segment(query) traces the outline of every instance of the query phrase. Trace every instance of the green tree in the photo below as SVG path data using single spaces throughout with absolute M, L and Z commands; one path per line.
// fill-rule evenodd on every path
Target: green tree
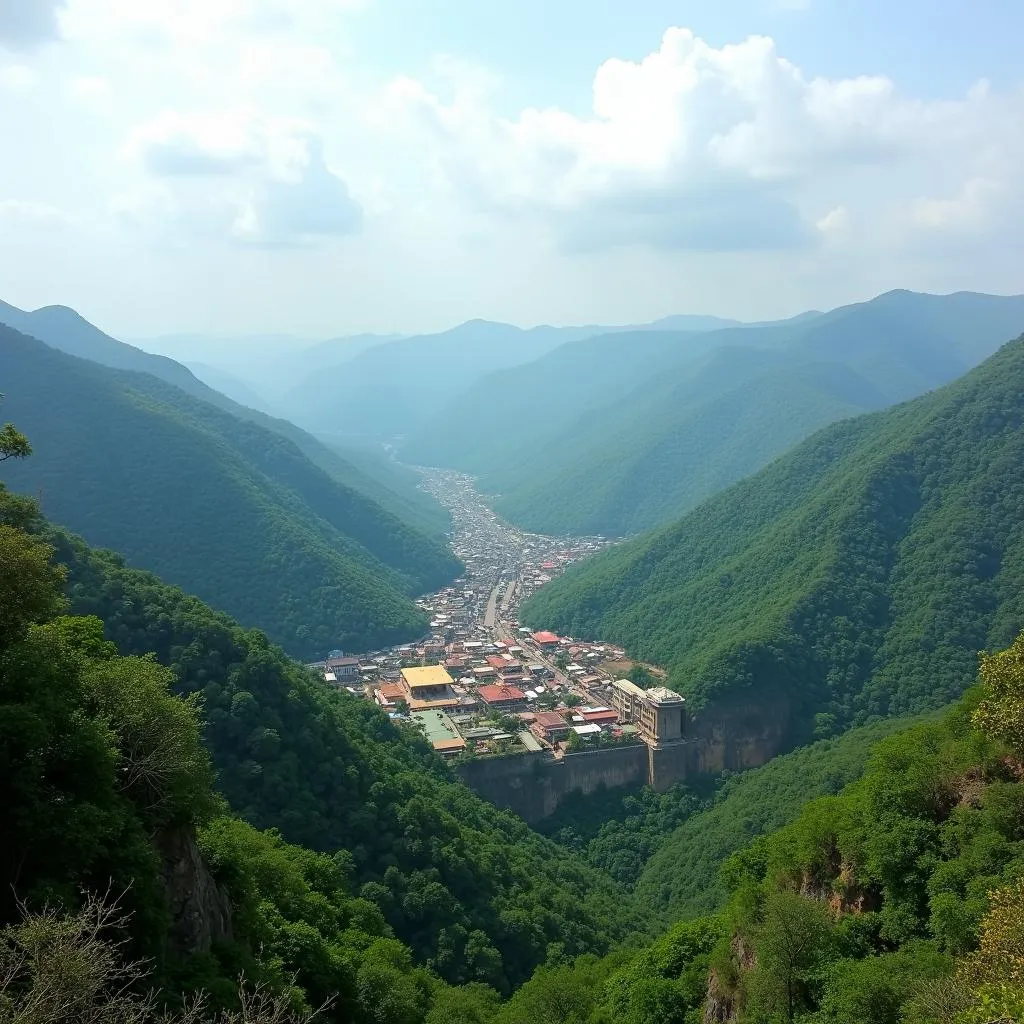
M 13 458 L 25 458 L 31 454 L 31 447 L 27 438 L 16 429 L 11 423 L 7 423 L 0 430 L 0 462 Z
M 830 924 L 827 908 L 820 902 L 786 890 L 772 891 L 766 898 L 760 920 L 753 930 L 754 943 L 757 965 L 751 981 L 751 1003 L 769 1011 L 781 1013 L 786 1021 L 793 1021 L 799 1011 L 810 1007 L 812 979 L 827 950 Z
M 990 910 L 982 923 L 979 949 L 964 959 L 958 972 L 957 981 L 962 990 L 973 1000 L 975 1006 L 962 1017 L 964 1024 L 985 1024 L 990 1021 L 1020 1021 L 1024 1016 L 1024 878 L 1014 884 L 990 893 Z
M 457 988 L 449 986 L 440 986 L 435 990 L 429 1011 L 423 1024 L 490 1024 L 500 1005 L 499 995 L 488 986 L 478 983 L 471 983 Z
M 982 657 L 979 678 L 986 695 L 973 713 L 973 722 L 980 730 L 1006 743 L 1019 755 L 1024 755 L 1024 636 L 1017 639 L 1008 649 L 994 654 L 987 654 Z

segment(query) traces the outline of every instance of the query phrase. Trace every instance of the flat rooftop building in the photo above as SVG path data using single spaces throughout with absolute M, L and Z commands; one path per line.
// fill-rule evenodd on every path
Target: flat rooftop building
M 402 680 L 411 692 L 419 690 L 437 687 L 448 687 L 454 681 L 442 664 L 433 666 L 402 668 L 401 673 Z
M 639 732 L 646 742 L 655 746 L 678 741 L 683 738 L 685 727 L 685 702 L 682 696 L 664 687 L 656 687 L 646 691 L 628 680 L 620 679 L 612 683 L 611 699 L 621 721 L 636 723 Z
M 409 705 L 412 710 L 452 707 L 458 705 L 458 698 L 452 687 L 453 679 L 444 667 L 439 665 L 420 667 L 401 668 L 401 682 L 408 695 Z

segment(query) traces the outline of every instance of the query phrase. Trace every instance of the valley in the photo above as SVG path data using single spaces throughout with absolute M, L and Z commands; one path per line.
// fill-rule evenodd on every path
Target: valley
M 452 550 L 465 567 L 464 575 L 445 588 L 416 600 L 430 618 L 428 635 L 419 641 L 357 655 L 340 652 L 312 665 L 329 684 L 378 703 L 396 722 L 422 731 L 437 753 L 454 762 L 461 779 L 496 805 L 512 809 L 530 823 L 551 815 L 566 797 L 617 787 L 665 789 L 684 778 L 686 767 L 684 701 L 659 685 L 660 669 L 633 664 L 620 646 L 582 637 L 561 637 L 523 627 L 517 618 L 520 604 L 570 567 L 598 554 L 610 544 L 602 537 L 556 538 L 527 532 L 501 521 L 467 475 L 453 471 L 420 468 L 424 489 L 450 512 Z M 667 716 L 673 719 L 670 736 L 657 726 Z M 650 694 L 635 685 L 629 676 L 650 682 Z M 523 787 L 523 776 L 529 772 L 533 784 Z M 577 754 L 598 755 L 577 763 Z
M 0 1024 L 1024 1024 L 1024 69 L 1024 3 L 756 0 L 744 3 L 405 3 L 394 0 L 0 0 L 0 661 Z
M 18 849 L 35 851 L 5 877 L 25 906 L 117 883 L 140 923 L 132 949 L 160 949 L 153 975 L 166 992 L 181 992 L 186 974 L 228 1010 L 240 968 L 300 1000 L 344 999 L 337 1024 L 619 1024 L 772 1021 L 772 944 L 796 916 L 816 935 L 792 1019 L 848 1024 L 845 978 L 854 977 L 885 1005 L 911 1005 L 892 986 L 941 976 L 970 1003 L 979 989 L 962 981 L 990 904 L 1024 865 L 1015 693 L 1019 645 L 987 659 L 972 691 L 977 651 L 1007 646 L 1024 627 L 1020 595 L 1024 340 L 1018 338 L 932 393 L 813 431 L 814 419 L 797 421 L 786 452 L 763 468 L 737 462 L 692 509 L 633 539 L 528 527 L 470 470 L 414 467 L 394 440 L 321 437 L 207 394 L 194 380 L 62 313 L 38 320 L 58 346 L 0 327 L 6 411 L 30 429 L 31 445 L 7 428 L 0 493 L 2 731 Z M 672 389 L 681 339 L 652 333 L 670 404 L 713 388 L 732 356 L 723 348 L 682 391 Z M 688 487 L 692 458 L 720 461 L 692 419 L 696 447 L 679 462 L 652 455 L 670 480 Z M 775 412 L 761 370 L 776 356 L 747 363 L 741 404 Z M 569 505 L 583 507 L 614 474 L 598 467 L 565 482 Z M 548 441 L 537 436 L 525 463 L 489 458 L 527 483 Z M 997 314 L 966 362 L 979 359 L 1015 306 L 995 303 Z M 726 412 L 740 447 L 767 422 Z M 586 413 L 587 395 L 574 392 L 544 422 Z M 959 339 L 984 300 L 944 325 Z M 642 502 L 652 493 L 624 479 L 620 500 Z M 131 768 L 139 755 L 162 766 L 152 775 Z M 816 378 L 848 391 L 847 371 Z M 44 398 L 55 384 L 67 395 L 58 407 Z M 686 344 L 716 348 L 715 330 Z M 826 312 L 782 331 L 830 322 Z M 60 779 L 58 819 L 47 795 Z M 970 1023 L 924 1016 L 919 1024 Z

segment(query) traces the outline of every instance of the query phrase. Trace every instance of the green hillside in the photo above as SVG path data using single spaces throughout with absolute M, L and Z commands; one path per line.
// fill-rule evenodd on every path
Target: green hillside
M 575 952 L 603 949 L 632 925 L 631 913 L 621 913 L 621 895 L 608 879 L 530 830 L 521 820 L 484 802 L 459 783 L 418 734 L 395 727 L 374 704 L 330 691 L 320 680 L 286 658 L 258 632 L 242 630 L 234 621 L 147 573 L 127 568 L 116 555 L 90 548 L 59 530 L 53 537 L 59 562 L 69 566 L 68 590 L 73 613 L 100 617 L 107 635 L 124 655 L 150 652 L 175 672 L 177 692 L 202 694 L 207 736 L 219 787 L 235 811 L 258 828 L 278 827 L 287 840 L 321 851 L 348 850 L 359 894 L 379 906 L 395 933 L 451 980 L 477 977 L 503 986 L 521 979 L 546 956 L 548 943 L 563 942 Z
M 649 386 L 627 395 L 619 408 L 604 415 L 587 416 L 543 448 L 544 457 L 534 461 L 535 470 L 509 459 L 484 475 L 481 486 L 497 492 L 492 505 L 500 515 L 529 529 L 558 534 L 635 534 L 665 521 L 761 467 L 826 423 L 886 404 L 868 380 L 838 364 L 816 363 L 782 353 L 727 347 L 681 372 L 671 386 Z M 573 458 L 580 450 L 589 453 L 585 459 Z
M 454 400 L 408 441 L 402 457 L 431 465 L 448 465 L 474 473 L 500 513 L 513 522 L 542 532 L 628 535 L 668 522 L 728 485 L 757 470 L 820 427 L 850 415 L 880 409 L 949 382 L 992 354 L 1002 342 L 1024 330 L 1024 298 L 962 293 L 938 297 L 900 291 L 810 318 L 697 334 L 609 335 L 562 346 L 542 359 L 489 377 Z
M 861 776 L 875 743 L 909 725 L 907 718 L 890 718 L 856 728 L 772 759 L 762 767 L 730 777 L 715 794 L 711 805 L 690 817 L 676 829 L 663 837 L 636 882 L 636 901 L 649 912 L 660 914 L 663 920 L 672 921 L 718 910 L 728 897 L 719 880 L 719 870 L 728 857 L 751 844 L 755 838 L 781 828 L 797 817 L 804 805 L 817 797 L 833 794 Z
M 419 488 L 420 476 L 413 470 L 395 460 L 380 445 L 368 444 L 359 445 L 352 438 L 340 439 L 327 436 L 316 439 L 343 461 L 352 480 L 351 485 L 423 531 L 437 535 L 446 535 L 451 527 L 451 516 L 448 510 L 427 493 Z
M 437 534 L 446 532 L 449 520 L 443 508 L 427 495 L 416 490 L 414 485 L 393 474 L 384 479 L 387 471 L 371 472 L 373 461 L 368 455 L 361 458 L 359 469 L 341 454 L 291 423 L 263 412 L 258 398 L 254 404 L 235 400 L 201 380 L 184 365 L 168 357 L 149 353 L 107 335 L 69 307 L 50 306 L 27 312 L 0 301 L 0 323 L 67 353 L 111 368 L 149 373 L 192 396 L 217 407 L 240 419 L 251 421 L 288 439 L 313 463 L 344 486 L 356 490 L 421 531 Z
M 1019 471 L 1024 455 L 1024 340 L 1014 341 L 953 385 L 893 409 L 831 425 L 770 466 L 707 502 L 675 523 L 577 566 L 535 595 L 522 610 L 523 621 L 569 634 L 623 642 L 639 658 L 669 667 L 671 685 L 688 695 L 693 709 L 739 702 L 769 710 L 787 721 L 789 746 L 869 719 L 940 706 L 955 698 L 972 679 L 976 650 L 1004 644 L 1024 626 L 1024 486 Z
M 408 597 L 443 584 L 457 573 L 459 567 L 442 541 L 430 539 L 316 467 L 286 438 L 200 401 L 150 375 L 118 373 L 66 355 L 5 328 L 0 335 L 4 355 L 0 387 L 5 396 L 5 412 L 32 436 L 36 455 L 23 464 L 5 463 L 2 476 L 16 490 L 40 496 L 45 513 L 97 544 L 115 547 L 135 565 L 151 569 L 222 607 L 248 625 L 258 625 L 296 656 L 313 656 L 336 646 L 364 649 L 416 636 L 426 624 Z
M 646 947 L 542 968 L 492 1018 L 501 1024 L 609 1024 L 666 1024 L 804 1022 L 808 1024 L 1014 1024 L 1024 1018 L 1024 788 L 1020 777 L 1024 749 L 1024 635 L 1008 650 L 983 658 L 978 686 L 939 720 L 899 731 L 873 747 L 862 778 L 838 792 L 807 803 L 793 822 L 729 857 L 719 877 L 727 903 L 717 915 L 680 921 Z
M 297 1021 L 299 1017 L 242 1014 L 235 989 L 240 976 L 251 994 L 259 986 L 297 1014 L 328 1001 L 320 1019 L 341 1024 L 422 1024 L 445 1006 L 488 1007 L 548 957 L 605 951 L 632 923 L 621 894 L 610 881 L 465 790 L 417 733 L 396 728 L 374 705 L 338 694 L 266 641 L 194 598 L 42 521 L 31 502 L 0 488 L 0 804 L 6 825 L 0 860 L 0 1014 L 10 1020 L 213 1021 L 224 1024 Z M 203 988 L 210 999 L 202 1018 L 127 1014 L 146 991 L 138 976 L 159 987 L 171 1010 L 181 995 Z
M 513 462 L 517 470 L 536 471 L 543 445 L 576 426 L 585 427 L 584 416 L 595 409 L 613 407 L 618 400 L 650 381 L 653 368 L 701 358 L 720 344 L 742 344 L 747 331 L 737 328 L 710 332 L 640 330 L 605 334 L 565 341 L 543 356 L 484 376 L 467 389 L 447 396 L 431 417 L 410 435 L 400 450 L 403 460 L 417 464 L 448 466 L 483 475 L 500 471 L 506 459 Z

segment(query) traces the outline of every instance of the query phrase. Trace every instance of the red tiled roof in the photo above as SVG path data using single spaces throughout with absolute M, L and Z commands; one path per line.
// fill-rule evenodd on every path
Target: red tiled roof
M 478 691 L 479 697 L 488 703 L 506 701 L 520 701 L 525 699 L 525 693 L 516 687 L 504 685 L 493 684 L 480 687 Z
M 538 643 L 556 643 L 560 641 L 560 637 L 549 631 L 540 631 L 532 634 L 533 640 Z
M 587 723 L 610 723 L 618 721 L 618 715 L 616 711 L 612 709 L 597 711 L 583 711 L 579 713 Z

